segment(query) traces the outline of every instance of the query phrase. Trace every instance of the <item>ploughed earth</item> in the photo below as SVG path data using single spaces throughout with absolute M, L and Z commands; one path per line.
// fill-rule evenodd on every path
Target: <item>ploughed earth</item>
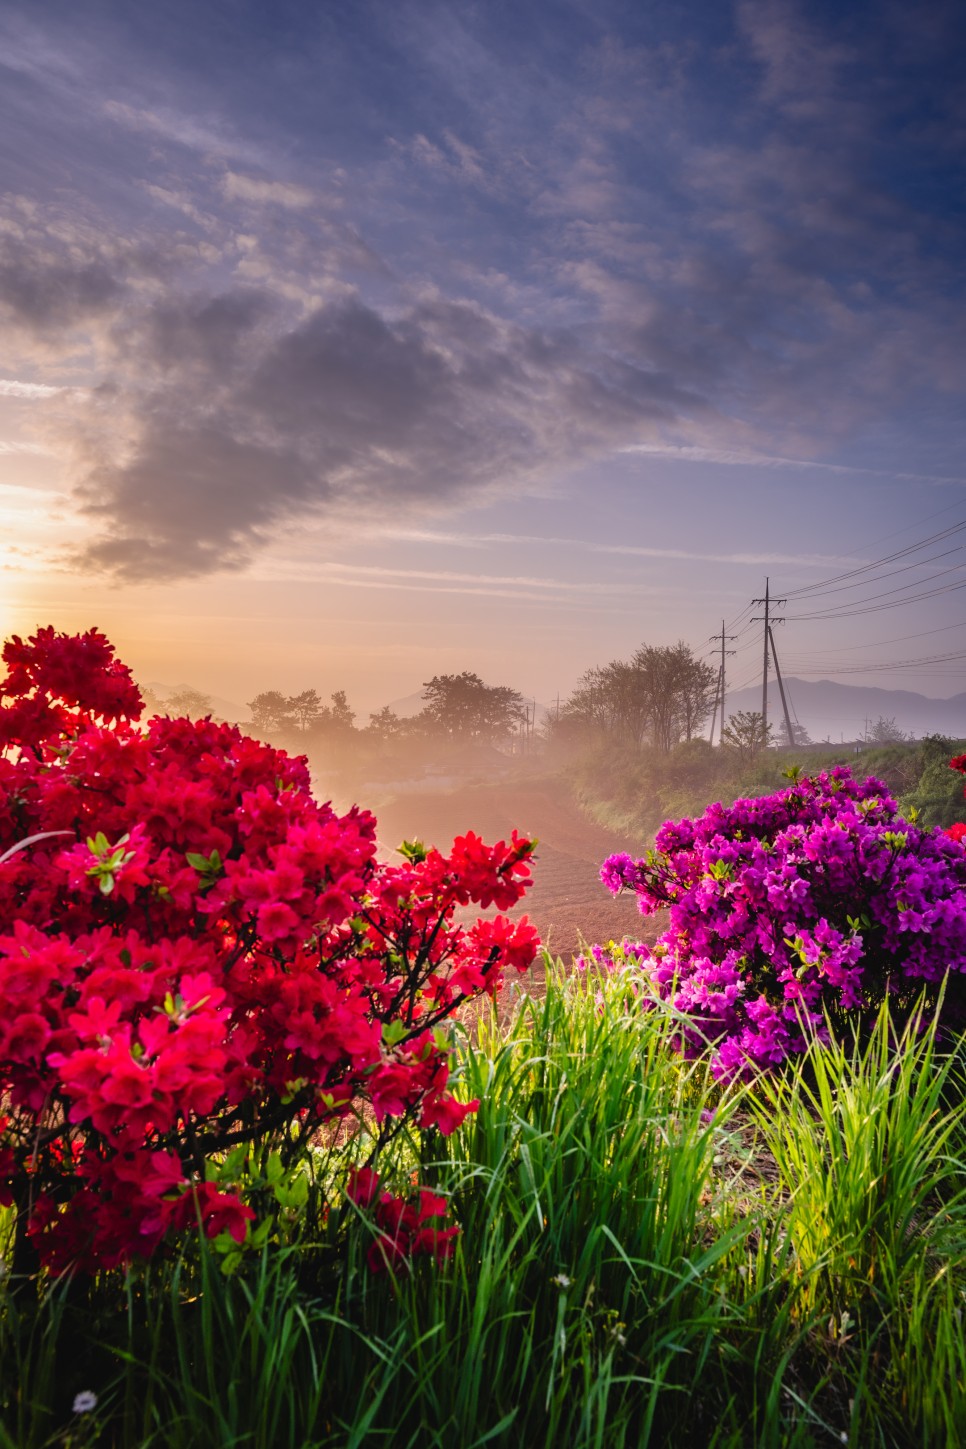
M 485 785 L 470 785 L 450 794 L 431 791 L 399 794 L 389 802 L 375 807 L 380 847 L 387 859 L 403 840 L 418 839 L 445 852 L 455 836 L 471 830 L 489 843 L 508 838 L 513 829 L 539 842 L 532 863 L 532 885 L 511 916 L 528 915 L 552 954 L 567 962 L 586 945 L 625 938 L 653 941 L 664 927 L 663 916 L 642 918 L 633 895 L 612 896 L 599 879 L 600 864 L 609 855 L 623 850 L 635 857 L 643 853 L 644 842 L 613 833 L 583 816 L 564 787 L 551 779 L 524 782 L 497 779 Z

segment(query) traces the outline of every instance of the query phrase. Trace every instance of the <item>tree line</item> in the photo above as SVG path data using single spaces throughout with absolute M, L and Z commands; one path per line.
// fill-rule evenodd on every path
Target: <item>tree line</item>
M 358 730 L 344 691 L 335 691 L 326 705 L 314 688 L 289 697 L 276 690 L 261 693 L 248 703 L 254 732 L 269 735 L 289 733 L 326 737 L 363 735 L 378 743 L 388 744 L 410 738 L 431 736 L 450 740 L 473 741 L 498 744 L 507 740 L 530 719 L 521 693 L 505 685 L 488 686 L 475 672 L 463 671 L 458 674 L 437 675 L 422 684 L 424 708 L 411 717 L 400 716 L 387 705 L 369 715 L 368 725 Z
M 564 739 L 605 737 L 623 745 L 641 747 L 648 744 L 665 753 L 682 741 L 690 741 L 700 732 L 711 714 L 717 690 L 718 671 L 705 661 L 697 658 L 687 644 L 680 642 L 672 646 L 642 645 L 629 660 L 616 660 L 587 670 L 552 721 L 551 732 Z
M 412 716 L 400 716 L 388 705 L 369 714 L 367 725 L 360 727 L 344 690 L 333 691 L 327 702 L 314 687 L 290 696 L 276 689 L 261 692 L 248 702 L 253 732 L 263 736 L 366 743 L 379 748 L 419 739 L 485 743 L 504 748 L 512 739 L 537 733 L 547 742 L 567 748 L 609 742 L 631 749 L 651 748 L 662 754 L 703 735 L 717 703 L 718 670 L 681 641 L 665 646 L 642 644 L 627 661 L 618 659 L 586 670 L 571 694 L 546 716 L 539 731 L 523 694 L 507 685 L 488 685 L 473 671 L 435 675 L 422 685 L 423 708 Z M 759 713 L 739 711 L 729 717 L 721 734 L 722 743 L 743 758 L 753 757 L 775 740 Z M 211 699 L 195 690 L 183 689 L 163 701 L 150 700 L 167 711 L 198 715 L 211 711 Z M 880 720 L 866 734 L 870 742 L 902 738 L 893 721 Z M 795 725 L 795 744 L 810 744 L 804 728 Z

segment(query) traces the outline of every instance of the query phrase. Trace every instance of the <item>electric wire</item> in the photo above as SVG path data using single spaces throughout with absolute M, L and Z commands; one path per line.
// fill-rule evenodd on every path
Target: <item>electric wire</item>
M 936 589 L 894 600 L 889 603 L 872 604 L 868 607 L 852 607 L 840 610 L 825 610 L 786 616 L 794 622 L 815 619 L 828 619 L 853 617 L 899 607 L 904 607 L 909 604 L 936 597 L 966 588 L 966 581 L 958 584 L 949 584 Z M 872 597 L 885 598 L 886 594 Z
M 952 525 L 928 537 L 876 560 L 872 560 L 855 568 L 799 588 L 790 590 L 783 596 L 788 599 L 800 598 L 828 588 L 833 585 L 882 567 L 966 531 L 966 520 Z

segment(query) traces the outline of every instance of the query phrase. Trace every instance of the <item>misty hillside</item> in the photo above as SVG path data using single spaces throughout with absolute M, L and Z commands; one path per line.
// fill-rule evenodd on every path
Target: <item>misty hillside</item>
M 789 677 L 784 682 L 792 719 L 805 726 L 813 740 L 847 741 L 861 738 L 879 718 L 893 719 L 900 729 L 916 737 L 935 733 L 955 738 L 966 736 L 966 692 L 947 698 L 932 698 L 910 691 L 846 685 L 827 680 L 810 681 Z M 759 685 L 728 693 L 725 707 L 729 716 L 739 710 L 761 711 L 761 689 Z M 769 722 L 773 724 L 776 740 L 784 737 L 783 713 L 777 682 L 771 679 L 768 694 Z

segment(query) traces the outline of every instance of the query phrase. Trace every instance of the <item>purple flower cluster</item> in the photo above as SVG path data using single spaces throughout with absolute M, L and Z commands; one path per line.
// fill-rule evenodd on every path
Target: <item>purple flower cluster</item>
M 824 1030 L 824 1017 L 873 1010 L 887 993 L 908 1002 L 925 988 L 932 997 L 947 980 L 946 1009 L 966 1017 L 966 850 L 939 831 L 926 831 L 902 819 L 882 783 L 872 778 L 856 782 L 847 769 L 834 769 L 765 798 L 711 805 L 700 819 L 665 823 L 657 833 L 654 849 L 638 860 L 619 854 L 606 860 L 600 876 L 611 891 L 634 890 L 644 916 L 669 907 L 669 927 L 640 962 L 660 995 L 683 1013 L 682 1045 L 691 1054 L 713 1047 L 715 1073 L 728 1078 L 773 1065 L 805 1049 L 807 1030 Z

